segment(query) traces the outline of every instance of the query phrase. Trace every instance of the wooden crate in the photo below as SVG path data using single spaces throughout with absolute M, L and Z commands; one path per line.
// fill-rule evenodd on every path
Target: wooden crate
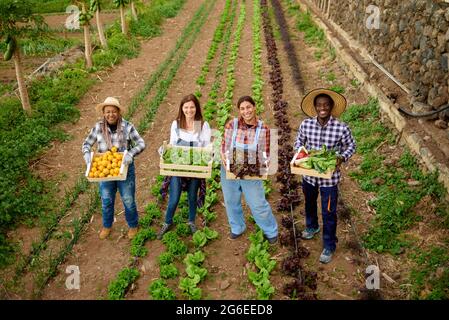
M 102 156 L 106 153 L 99 153 L 91 152 L 91 161 L 87 167 L 85 175 L 88 181 L 93 182 L 117 181 L 123 181 L 127 179 L 128 165 L 124 165 L 123 160 L 120 168 L 120 172 L 118 176 L 113 177 L 95 178 L 91 178 L 88 176 L 93 162 L 94 157 L 98 156 Z M 127 152 L 128 151 L 122 152 L 118 152 L 122 154 L 122 161 L 125 156 L 126 156 Z
M 267 180 L 268 178 L 268 173 L 266 173 L 260 176 L 245 176 L 242 178 L 237 178 L 230 170 L 230 164 L 229 160 L 227 160 L 226 169 L 226 179 L 231 180 Z M 268 171 L 267 169 L 266 171 Z
M 293 158 L 290 163 L 290 167 L 292 175 L 293 174 L 310 176 L 322 178 L 329 179 L 331 178 L 335 170 L 329 170 L 325 173 L 321 173 L 314 169 L 306 169 L 295 165 L 295 160 L 301 149 L 299 149 L 295 154 Z
M 180 177 L 203 178 L 211 178 L 212 174 L 212 161 L 213 163 L 212 147 L 191 147 L 177 146 L 173 146 L 164 142 L 163 151 L 174 147 L 189 150 L 193 149 L 197 151 L 209 153 L 211 159 L 207 166 L 193 165 L 171 164 L 164 163 L 163 154 L 161 154 L 160 159 L 160 174 L 164 176 L 176 176 Z

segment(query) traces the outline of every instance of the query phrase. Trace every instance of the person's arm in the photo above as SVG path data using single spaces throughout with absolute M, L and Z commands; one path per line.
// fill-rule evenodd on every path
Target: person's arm
M 306 140 L 306 136 L 304 131 L 303 124 L 305 122 L 301 123 L 300 128 L 299 126 L 297 137 L 295 141 L 294 148 L 295 152 L 302 146 L 306 147 L 305 146 Z
M 226 151 L 229 151 L 231 147 L 232 137 L 233 125 L 233 121 L 231 118 L 225 126 L 224 133 L 224 135 L 221 146 L 221 158 L 224 165 L 226 165 L 226 156 L 225 158 Z
M 170 134 L 170 139 L 169 144 L 174 145 L 175 145 L 178 139 L 178 137 L 176 133 L 177 123 L 176 119 L 175 121 L 172 122 L 172 124 Z
M 97 140 L 97 124 L 96 126 L 92 128 L 89 134 L 85 140 L 84 141 L 82 147 L 82 152 L 83 154 L 90 153 L 93 145 Z
M 211 141 L 211 129 L 208 123 L 209 122 L 204 122 L 200 136 L 200 140 L 203 144 L 204 147 L 209 145 Z
M 145 149 L 145 143 L 143 139 L 139 134 L 135 128 L 134 125 L 130 124 L 131 128 L 130 127 L 129 138 L 132 142 L 134 146 L 131 150 L 128 151 L 128 154 L 133 157 L 134 157 L 140 153 Z
M 342 137 L 341 141 L 342 141 L 343 152 L 341 153 L 342 159 L 344 162 L 348 161 L 351 156 L 355 153 L 356 147 L 356 143 L 351 131 L 349 127 L 345 126 Z
M 265 142 L 266 143 L 265 148 L 266 155 L 269 160 L 270 156 L 270 129 L 267 127 L 266 126 L 265 135 L 266 135 Z

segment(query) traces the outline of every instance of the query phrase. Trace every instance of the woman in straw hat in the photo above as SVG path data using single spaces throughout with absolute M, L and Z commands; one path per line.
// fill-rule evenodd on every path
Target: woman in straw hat
M 96 123 L 83 143 L 82 150 L 86 164 L 91 162 L 90 152 L 93 145 L 96 141 L 98 153 L 103 153 L 113 149 L 121 152 L 128 151 L 126 155 L 122 160 L 124 164 L 129 166 L 126 181 L 108 181 L 100 182 L 100 193 L 102 201 L 102 205 L 103 227 L 100 233 L 100 239 L 104 239 L 109 236 L 112 226 L 114 218 L 114 206 L 116 193 L 118 188 L 125 210 L 125 216 L 129 227 L 128 238 L 131 239 L 137 234 L 138 228 L 138 216 L 135 198 L 135 171 L 133 159 L 136 155 L 143 151 L 145 147 L 144 141 L 140 136 L 133 124 L 122 118 L 124 110 L 117 99 L 112 97 L 107 97 L 104 102 L 97 105 L 95 111 L 104 118 Z
M 305 199 L 306 229 L 302 233 L 303 239 L 311 239 L 320 231 L 317 214 L 317 203 L 318 193 L 321 193 L 321 201 L 323 224 L 323 250 L 320 256 L 320 262 L 327 263 L 331 261 L 333 253 L 336 249 L 337 237 L 336 238 L 338 185 L 341 177 L 340 168 L 341 163 L 346 161 L 354 154 L 356 147 L 355 141 L 348 126 L 337 119 L 344 111 L 346 107 L 346 98 L 333 91 L 325 89 L 314 89 L 303 98 L 301 105 L 302 110 L 309 118 L 304 120 L 300 125 L 295 145 L 296 150 L 303 146 L 308 150 L 321 149 L 324 144 L 328 150 L 335 150 L 337 154 L 337 161 L 336 170 L 330 179 L 307 176 L 303 176 L 302 186 Z

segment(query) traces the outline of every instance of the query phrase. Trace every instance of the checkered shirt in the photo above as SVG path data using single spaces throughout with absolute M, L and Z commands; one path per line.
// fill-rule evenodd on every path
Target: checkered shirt
M 256 132 L 257 124 L 260 119 L 256 118 L 256 125 L 248 125 L 240 116 L 238 120 L 238 125 L 236 137 L 236 142 L 247 144 L 252 144 L 254 141 Z M 269 158 L 270 148 L 270 131 L 267 125 L 266 126 L 264 122 L 261 127 L 261 130 L 258 143 L 259 152 L 265 151 L 268 158 Z M 232 156 L 231 148 L 234 125 L 234 119 L 230 119 L 225 126 L 224 134 L 224 138 L 222 141 L 222 152 L 225 153 L 229 150 Z
M 128 152 L 133 157 L 141 152 L 145 149 L 145 143 L 135 128 L 133 124 L 129 122 L 124 119 L 123 118 L 121 123 L 124 141 L 124 146 Z M 82 146 L 82 150 L 83 154 L 90 151 L 94 143 L 97 142 L 97 152 L 102 153 L 108 151 L 108 146 L 104 137 L 102 133 L 102 127 L 103 121 L 99 121 L 91 130 L 88 136 L 85 140 Z M 111 141 L 112 145 L 120 149 L 123 144 L 119 140 L 118 134 L 118 130 L 114 133 L 111 132 L 109 126 L 108 126 L 111 136 Z
M 346 124 L 339 121 L 335 118 L 331 116 L 328 122 L 323 127 L 319 124 L 317 117 L 306 119 L 302 122 L 299 128 L 297 138 L 295 144 L 295 150 L 298 150 L 302 145 L 308 150 L 316 149 L 315 150 L 321 149 L 322 145 L 325 144 L 328 150 L 335 150 L 337 154 L 343 157 L 346 162 L 354 153 L 356 149 L 356 144 L 350 129 Z M 338 184 L 341 178 L 341 174 L 339 170 L 337 170 L 330 179 L 321 178 L 306 176 L 303 177 L 307 182 L 313 185 L 323 187 L 330 187 Z

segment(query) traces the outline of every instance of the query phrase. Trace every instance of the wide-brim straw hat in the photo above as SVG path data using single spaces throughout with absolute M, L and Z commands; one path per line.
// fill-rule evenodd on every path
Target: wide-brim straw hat
M 113 97 L 108 97 L 103 101 L 105 102 L 101 103 L 96 106 L 96 110 L 99 115 L 102 115 L 104 107 L 109 106 L 114 106 L 118 108 L 121 114 L 125 113 L 124 112 L 124 108 L 122 107 L 117 99 Z
M 315 97 L 321 94 L 326 94 L 331 97 L 334 102 L 334 107 L 332 108 L 331 115 L 337 118 L 345 111 L 347 103 L 346 98 L 342 95 L 334 91 L 327 89 L 322 88 L 318 88 L 311 91 L 304 97 L 301 103 L 301 108 L 304 113 L 309 117 L 313 117 L 317 116 L 317 114 L 314 105 L 314 101 Z

